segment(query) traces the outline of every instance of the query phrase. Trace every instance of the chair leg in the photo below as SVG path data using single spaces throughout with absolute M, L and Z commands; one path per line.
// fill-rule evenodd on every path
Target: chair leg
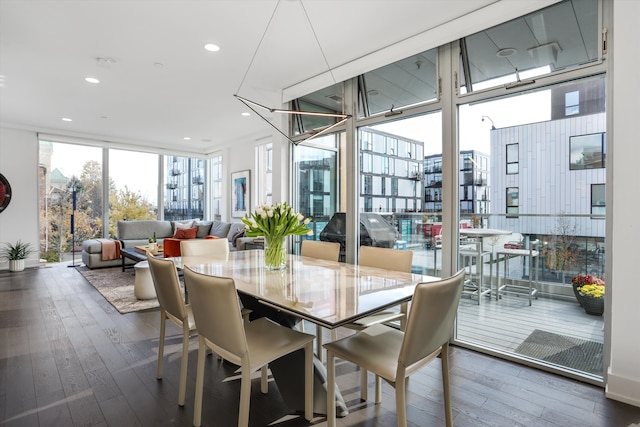
M 206 351 L 207 346 L 206 346 L 202 337 L 199 337 L 199 343 L 196 378 L 196 385 L 194 407 L 194 416 L 193 425 L 196 427 L 200 427 L 201 423 L 202 401 L 203 396 L 204 374 Z
M 305 347 L 305 419 L 310 422 L 313 418 L 313 408 L 314 404 L 313 391 L 314 386 L 313 383 L 314 378 L 313 351 L 313 342 L 309 342 Z M 331 401 L 327 401 L 327 406 L 333 406 L 335 412 L 335 397 L 332 405 Z
M 361 386 L 361 400 L 365 401 L 368 400 L 368 371 L 362 367 L 360 367 L 361 383 L 360 388 Z
M 162 379 L 163 369 L 163 362 L 164 344 L 165 338 L 166 318 L 164 310 L 160 309 L 160 334 L 158 348 L 158 352 L 157 375 L 157 379 Z
M 266 365 L 261 368 L 261 392 L 264 394 L 268 394 L 268 366 Z
M 395 392 L 396 396 L 396 403 L 397 423 L 398 427 L 407 427 L 406 408 L 406 385 L 405 381 L 404 372 L 401 378 L 396 378 Z
M 335 403 L 336 399 L 335 388 L 335 356 L 331 351 L 327 350 L 327 400 L 327 427 L 336 427 L 336 410 Z
M 240 402 L 238 423 L 238 427 L 248 427 L 249 414 L 250 406 L 251 384 L 251 373 L 247 363 L 243 363 L 241 375 L 241 381 Z M 243 362 L 248 362 L 248 360 L 243 360 Z
M 179 384 L 179 393 L 178 402 L 179 406 L 184 406 L 185 401 L 188 359 L 189 335 L 189 330 L 188 321 L 183 322 L 183 343 L 182 350 L 180 375 Z
M 373 401 L 377 404 L 381 403 L 382 399 L 382 381 L 380 376 L 376 375 L 375 376 L 375 401 Z
M 447 427 L 453 427 L 453 417 L 452 410 L 450 393 L 449 372 L 449 346 L 446 342 L 442 347 L 441 352 L 442 372 L 443 386 L 443 390 L 445 406 L 445 418 Z

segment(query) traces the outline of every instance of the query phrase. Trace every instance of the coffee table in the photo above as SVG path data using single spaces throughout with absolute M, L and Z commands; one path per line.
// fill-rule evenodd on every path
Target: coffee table
M 131 248 L 122 248 L 120 252 L 121 252 L 122 264 L 122 271 L 124 272 L 126 267 L 125 260 L 127 258 L 137 262 L 139 262 L 147 260 L 146 251 L 147 246 L 136 246 Z M 165 255 L 164 254 L 161 246 L 158 250 L 151 252 L 156 257 Z M 133 267 L 133 265 L 130 266 Z

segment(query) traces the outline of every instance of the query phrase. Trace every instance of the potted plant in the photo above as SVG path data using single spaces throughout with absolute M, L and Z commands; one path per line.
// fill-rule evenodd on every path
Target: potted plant
M 30 243 L 23 243 L 22 241 L 18 240 L 15 244 L 5 243 L 5 247 L 0 252 L 0 259 L 4 259 L 9 261 L 9 271 L 22 271 L 25 267 L 25 260 L 34 250 Z
M 580 287 L 578 291 L 581 298 L 583 308 L 584 308 L 587 314 L 595 315 L 599 316 L 603 314 L 604 308 L 604 302 L 605 288 L 604 284 L 588 284 Z
M 149 243 L 148 248 L 149 246 L 149 251 L 153 252 L 157 250 L 157 242 L 156 233 L 154 230 L 153 236 L 148 239 Z
M 266 268 L 270 270 L 283 270 L 286 266 L 286 255 L 285 240 L 287 236 L 294 235 L 312 235 L 313 231 L 307 227 L 312 218 L 306 218 L 301 214 L 296 212 L 285 202 L 272 205 L 260 205 L 256 207 L 255 211 L 246 215 L 240 220 L 245 224 L 246 236 L 251 237 L 264 236 L 264 256 Z
M 605 282 L 603 280 L 596 277 L 592 275 L 586 274 L 580 274 L 573 277 L 571 282 L 574 293 L 578 301 L 582 306 L 582 301 L 579 292 L 579 288 L 583 286 L 593 284 L 605 286 Z

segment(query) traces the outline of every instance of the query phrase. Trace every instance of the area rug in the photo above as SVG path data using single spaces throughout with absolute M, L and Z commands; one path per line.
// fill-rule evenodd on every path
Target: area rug
M 602 375 L 603 353 L 603 344 L 595 342 L 557 334 L 536 329 L 516 348 L 515 352 L 519 354 L 577 370 L 600 376 Z
M 123 314 L 132 312 L 145 310 L 159 307 L 158 299 L 140 300 L 135 297 L 134 292 L 135 269 L 131 268 L 127 269 L 123 272 L 121 267 L 94 269 L 92 270 L 84 266 L 76 268 L 80 273 L 117 311 Z

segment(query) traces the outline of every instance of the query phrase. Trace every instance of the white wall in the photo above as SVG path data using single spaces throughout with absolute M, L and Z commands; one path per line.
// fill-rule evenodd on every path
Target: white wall
M 38 144 L 37 135 L 33 132 L 24 131 L 4 128 L 0 128 L 0 171 L 10 183 L 12 191 L 11 201 L 5 210 L 0 213 L 0 243 L 10 242 L 14 243 L 18 240 L 31 243 L 36 252 L 29 257 L 26 262 L 27 267 L 37 266 L 39 257 L 38 250 L 39 246 L 38 195 Z M 8 262 L 0 260 L 0 269 L 8 269 Z
M 640 156 L 640 144 L 638 139 L 637 106 L 640 89 L 637 76 L 640 65 L 637 19 L 640 14 L 640 3 L 636 0 L 614 0 L 614 21 L 612 51 L 613 60 L 609 77 L 608 89 L 612 94 L 608 108 L 611 141 L 609 153 L 613 160 L 608 168 L 607 187 L 608 195 L 607 236 L 611 243 L 607 251 L 607 273 L 611 286 L 608 290 L 608 306 L 604 309 L 609 312 L 607 328 L 611 348 L 606 395 L 611 398 L 640 406 L 640 335 L 638 328 L 640 321 L 639 299 L 640 295 L 640 283 L 638 277 L 638 247 L 640 200 L 637 196 L 638 160 Z

